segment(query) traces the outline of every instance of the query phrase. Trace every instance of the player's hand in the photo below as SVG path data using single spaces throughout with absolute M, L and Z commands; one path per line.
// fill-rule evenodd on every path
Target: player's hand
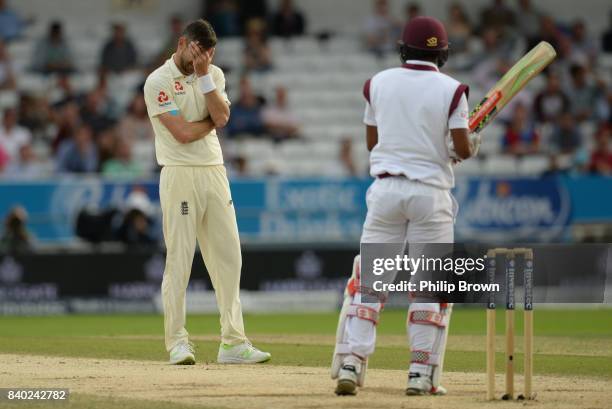
M 203 50 L 197 43 L 193 41 L 189 43 L 189 47 L 193 56 L 193 64 L 194 70 L 197 76 L 200 77 L 208 74 L 210 65 L 214 57 L 215 52 L 215 48 L 213 47 L 208 50 Z
M 469 141 L 470 145 L 471 157 L 475 157 L 478 154 L 481 143 L 482 138 L 480 133 L 475 132 L 469 134 Z
M 476 132 L 468 134 L 468 138 L 470 146 L 471 157 L 475 157 L 478 154 L 481 143 L 481 134 Z M 449 146 L 449 155 L 451 160 L 453 164 L 459 164 L 463 159 L 458 156 L 453 145 L 452 141 L 450 141 Z

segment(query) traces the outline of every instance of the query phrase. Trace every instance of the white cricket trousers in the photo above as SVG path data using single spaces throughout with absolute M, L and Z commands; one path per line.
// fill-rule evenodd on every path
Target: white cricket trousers
M 400 176 L 375 180 L 368 190 L 366 197 L 368 210 L 361 238 L 361 243 L 394 243 L 403 247 L 403 243 L 454 243 L 454 222 L 457 210 L 457 205 L 449 190 L 442 189 Z M 372 322 L 354 317 L 349 317 L 347 324 L 349 350 L 355 355 L 366 357 L 374 353 L 376 338 L 376 328 Z M 431 349 L 433 345 L 435 328 L 429 325 L 411 325 L 410 336 L 412 350 Z M 409 251 L 411 257 L 419 257 L 419 246 L 410 246 Z M 412 364 L 411 370 L 425 372 L 426 365 Z M 440 307 L 437 303 L 432 304 L 426 308 Z M 354 303 L 361 303 L 360 297 L 356 297 Z
M 164 311 L 165 343 L 166 348 L 169 352 L 176 344 L 188 341 L 188 333 L 185 328 L 186 318 L 186 291 L 191 272 L 196 242 L 196 238 L 215 291 L 220 317 L 222 343 L 237 344 L 246 341 L 239 291 L 241 268 L 241 251 L 235 213 L 225 167 L 221 165 L 197 167 L 185 166 L 166 166 L 162 169 L 160 179 L 160 199 L 163 216 L 163 231 L 167 252 L 165 268 L 162 284 L 162 295 Z

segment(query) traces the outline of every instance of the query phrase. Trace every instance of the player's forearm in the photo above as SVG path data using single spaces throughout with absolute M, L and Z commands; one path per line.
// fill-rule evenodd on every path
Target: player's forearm
M 225 127 L 229 119 L 230 113 L 229 106 L 218 90 L 215 90 L 205 94 L 206 104 L 211 118 L 216 128 L 220 128 Z
M 215 125 L 211 119 L 207 118 L 207 119 L 200 121 L 187 123 L 187 126 L 185 126 L 181 140 L 179 142 L 186 144 L 194 142 L 203 138 L 209 134 L 214 128 L 215 130 Z

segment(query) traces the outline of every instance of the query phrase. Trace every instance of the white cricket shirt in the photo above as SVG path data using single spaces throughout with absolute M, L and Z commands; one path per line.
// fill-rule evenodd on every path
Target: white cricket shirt
M 438 67 L 430 62 L 409 60 L 401 67 L 386 70 L 377 74 L 365 83 L 363 92 L 367 101 L 364 117 L 364 124 L 378 127 L 378 142 L 370 154 L 370 173 L 374 177 L 387 173 L 393 175 L 403 175 L 412 180 L 416 180 L 448 190 L 454 186 L 454 175 L 449 155 L 450 129 L 468 128 L 468 111 L 467 96 L 469 88 L 449 76 L 439 72 Z
M 155 136 L 155 147 L 157 160 L 160 166 L 203 166 L 224 164 L 221 148 L 215 130 L 203 138 L 191 143 L 185 144 L 179 143 L 161 122 L 157 115 L 167 112 L 176 111 L 188 122 L 201 121 L 209 116 L 204 95 L 200 89 L 197 78 L 194 74 L 187 76 L 181 73 L 171 56 L 164 64 L 149 75 L 144 86 L 144 93 L 147 109 L 153 128 Z M 229 100 L 225 91 L 225 78 L 222 71 L 218 66 L 210 65 L 210 72 L 217 89 L 229 104 Z

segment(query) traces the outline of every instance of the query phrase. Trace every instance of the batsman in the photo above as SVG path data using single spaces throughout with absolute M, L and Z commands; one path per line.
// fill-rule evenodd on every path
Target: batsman
M 172 364 L 195 364 L 195 354 L 186 329 L 186 294 L 197 239 L 214 289 L 220 314 L 221 342 L 217 358 L 218 363 L 254 363 L 268 361 L 271 355 L 252 346 L 245 334 L 239 293 L 241 269 L 241 252 L 234 207 L 216 129 L 225 126 L 230 116 L 230 103 L 225 90 L 224 71 L 212 64 L 217 40 L 212 26 L 206 20 L 197 20 L 187 25 L 178 42 L 176 52 L 160 67 L 151 73 L 145 82 L 144 91 L 148 113 L 154 130 L 157 162 L 162 166 L 159 191 L 163 218 L 163 231 L 167 254 L 162 286 L 162 295 L 164 310 L 165 344 Z
M 415 17 L 405 25 L 398 49 L 403 66 L 382 71 L 365 82 L 363 92 L 366 102 L 364 118 L 367 144 L 370 155 L 370 175 L 375 178 L 366 195 L 367 211 L 360 243 L 454 243 L 454 222 L 458 207 L 451 193 L 454 183 L 453 164 L 477 155 L 480 144 L 480 134 L 468 132 L 468 86 L 440 72 L 448 57 L 447 33 L 442 23 L 432 17 Z M 336 395 L 355 395 L 358 387 L 364 385 L 368 358 L 375 350 L 376 330 L 384 299 L 376 303 L 361 302 L 361 294 L 372 290 L 360 286 L 360 255 L 354 259 L 352 274 L 345 291 L 345 297 L 339 320 L 336 344 L 332 365 L 332 378 L 337 380 Z M 440 384 L 444 353 L 452 306 L 426 295 L 412 294 L 407 321 L 411 353 L 406 395 L 441 395 L 447 392 Z

